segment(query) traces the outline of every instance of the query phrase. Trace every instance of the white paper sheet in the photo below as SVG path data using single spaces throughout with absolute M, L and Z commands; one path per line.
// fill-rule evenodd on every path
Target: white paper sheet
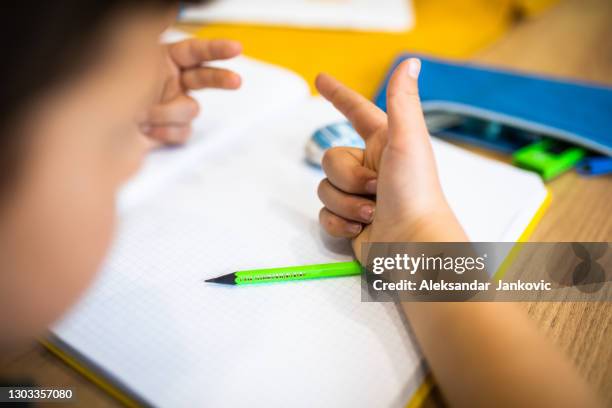
M 217 0 L 207 5 L 187 7 L 181 14 L 180 18 L 184 21 L 207 22 L 231 22 L 282 25 L 336 29 L 342 29 L 384 31 L 406 31 L 414 24 L 414 19 L 410 0 Z

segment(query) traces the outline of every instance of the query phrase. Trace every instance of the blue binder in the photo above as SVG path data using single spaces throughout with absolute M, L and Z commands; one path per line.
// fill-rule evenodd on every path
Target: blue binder
M 472 64 L 461 64 L 417 55 L 422 60 L 422 67 L 419 79 L 420 94 L 424 112 L 437 111 L 462 114 L 491 121 L 560 139 L 612 157 L 612 87 L 586 83 L 568 81 L 535 75 L 531 75 Z M 386 111 L 386 89 L 390 72 L 376 97 L 375 103 Z M 393 65 L 393 69 L 403 60 L 414 55 L 401 55 Z

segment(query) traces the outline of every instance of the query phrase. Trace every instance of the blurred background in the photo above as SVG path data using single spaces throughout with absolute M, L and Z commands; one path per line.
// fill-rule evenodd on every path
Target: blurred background
M 571 65 L 571 52 L 584 53 L 584 45 L 579 45 L 580 37 L 596 37 L 597 21 L 610 23 L 612 19 L 610 2 L 605 0 L 564 1 L 552 0 L 246 0 L 217 0 L 210 5 L 182 11 L 180 26 L 207 38 L 227 37 L 239 40 L 244 44 L 245 54 L 285 66 L 301 74 L 311 83 L 317 72 L 325 71 L 338 77 L 367 96 L 372 97 L 394 58 L 401 52 L 423 53 L 445 58 L 470 59 L 477 57 L 512 31 L 531 21 L 542 19 L 545 14 L 557 14 L 555 23 L 524 33 L 530 38 L 521 45 L 526 48 L 522 53 L 527 58 L 566 54 Z M 610 59 L 612 53 L 609 40 L 599 36 L 598 52 L 605 52 Z M 507 64 L 512 67 L 533 69 L 527 61 L 518 61 L 508 53 Z M 558 75 L 571 75 L 573 70 L 556 67 Z M 548 65 L 540 65 L 540 71 L 546 71 Z M 582 68 L 592 71 L 597 68 L 586 66 Z M 603 75 L 596 74 L 599 79 L 605 79 Z M 557 41 L 548 42 L 547 37 Z

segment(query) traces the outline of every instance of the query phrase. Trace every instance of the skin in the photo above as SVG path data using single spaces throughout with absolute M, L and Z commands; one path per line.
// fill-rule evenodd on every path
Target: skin
M 363 242 L 459 242 L 469 240 L 444 198 L 437 174 L 433 154 L 418 95 L 417 80 L 420 69 L 420 61 L 412 59 L 401 64 L 392 76 L 387 97 L 388 115 L 361 96 L 327 75 L 320 75 L 315 82 L 320 93 L 345 114 L 366 142 L 366 149 L 334 148 L 325 155 L 323 165 L 327 178 L 321 182 L 318 192 L 324 206 L 319 217 L 323 228 L 332 235 L 351 238 L 355 253 L 359 259 Z M 504 303 L 450 303 L 405 302 L 401 306 L 412 327 L 435 378 L 447 400 L 454 406 L 481 407 L 553 406 L 557 407 L 600 406 L 594 395 L 564 356 L 543 338 L 521 310 L 516 305 Z
M 11 190 L 4 195 L 0 209 L 0 257 L 4 266 L 0 279 L 0 350 L 7 350 L 40 334 L 76 301 L 95 275 L 111 243 L 115 220 L 115 198 L 119 186 L 138 169 L 153 139 L 156 143 L 179 143 L 185 140 L 190 130 L 189 124 L 198 111 L 197 103 L 186 93 L 190 90 L 211 87 L 234 89 L 240 86 L 240 79 L 235 73 L 205 66 L 208 61 L 233 57 L 240 52 L 240 45 L 231 41 L 188 40 L 168 46 L 159 45 L 159 35 L 167 25 L 169 13 L 165 11 L 139 10 L 120 12 L 105 28 L 96 58 L 85 71 L 40 95 L 20 119 L 21 125 L 12 136 L 26 139 L 16 178 Z
M 164 77 L 157 101 L 143 116 L 140 125 L 140 130 L 158 144 L 180 144 L 185 142 L 191 134 L 191 122 L 199 114 L 199 107 L 197 101 L 188 95 L 188 91 L 206 88 L 214 88 L 231 90 L 238 89 L 241 84 L 241 77 L 230 70 L 202 65 L 207 62 L 232 58 L 240 54 L 242 50 L 240 43 L 227 40 L 213 40 L 207 41 L 190 39 L 165 46 L 165 53 L 163 57 L 162 68 Z

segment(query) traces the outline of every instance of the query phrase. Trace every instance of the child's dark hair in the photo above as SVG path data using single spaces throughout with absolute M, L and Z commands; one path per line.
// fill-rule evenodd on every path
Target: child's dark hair
M 15 163 L 20 141 L 13 132 L 23 111 L 27 107 L 52 86 L 56 86 L 82 69 L 99 49 L 98 44 L 101 32 L 118 13 L 129 10 L 171 9 L 179 7 L 179 0 L 41 0 L 39 1 L 7 1 L 2 7 L 4 20 L 0 26 L 0 32 L 4 42 L 0 72 L 0 186 L 5 183 L 15 169 Z M 190 0 L 180 3 L 203 3 L 203 1 Z

